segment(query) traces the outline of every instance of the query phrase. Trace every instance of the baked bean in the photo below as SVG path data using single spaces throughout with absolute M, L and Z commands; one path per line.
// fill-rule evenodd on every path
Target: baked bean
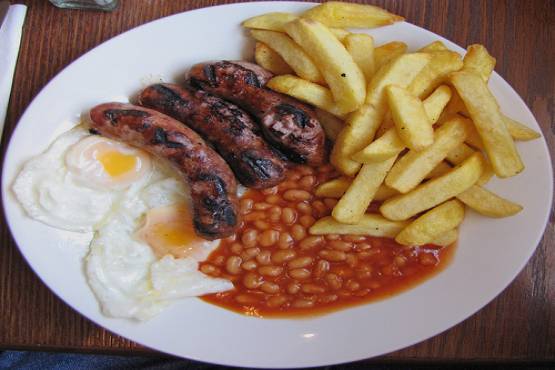
M 345 252 L 341 251 L 333 250 L 322 250 L 318 253 L 320 257 L 331 262 L 338 262 L 343 261 L 347 258 Z
M 358 243 L 356 244 L 355 245 L 355 250 L 360 251 L 364 251 L 372 248 L 372 246 L 370 244 L 366 243 Z
M 306 231 L 305 228 L 300 225 L 296 224 L 294 224 L 291 228 L 290 232 L 293 239 L 297 241 L 304 239 L 306 235 Z
M 345 285 L 347 289 L 351 291 L 355 291 L 359 289 L 360 289 L 360 283 L 354 280 L 348 280 Z
M 256 257 L 257 262 L 262 265 L 266 265 L 270 264 L 271 254 L 272 253 L 268 250 L 263 250 L 265 251 L 261 251 Z
M 271 204 L 276 204 L 280 202 L 281 200 L 281 199 L 278 195 L 274 194 L 266 197 L 265 201 Z
M 336 301 L 338 298 L 339 297 L 335 294 L 328 294 L 319 297 L 319 301 L 323 303 L 330 303 Z
M 313 216 L 308 215 L 304 215 L 300 217 L 299 221 L 304 227 L 308 228 L 313 225 L 316 221 Z
M 301 213 L 306 214 L 312 214 L 312 208 L 308 203 L 302 202 L 298 204 L 297 203 L 297 208 Z
M 429 253 L 424 253 L 420 255 L 419 260 L 421 265 L 428 266 L 434 265 L 438 262 L 437 261 L 434 255 Z
M 244 246 L 248 248 L 255 247 L 257 244 L 258 231 L 254 229 L 247 229 L 242 235 L 241 240 Z
M 321 236 L 310 236 L 302 240 L 299 244 L 299 248 L 302 250 L 307 250 L 312 249 L 316 247 L 321 244 L 324 240 L 325 239 Z
M 261 246 L 266 247 L 272 246 L 273 245 L 278 241 L 280 234 L 278 231 L 274 230 L 266 230 L 259 236 L 258 240 Z
M 292 282 L 287 285 L 287 291 L 288 293 L 293 295 L 298 293 L 300 291 L 301 287 L 299 283 L 295 282 Z
M 238 255 L 239 254 L 242 252 L 243 248 L 243 246 L 239 243 L 233 243 L 230 247 L 231 252 Z
M 258 271 L 261 275 L 274 277 L 278 276 L 283 272 L 283 268 L 279 266 L 263 266 L 258 269 Z
M 297 299 L 292 302 L 292 307 L 299 308 L 309 308 L 314 306 L 314 301 L 305 299 Z
M 328 234 L 326 235 L 325 236 L 326 240 L 333 241 L 331 240 L 336 240 L 340 239 L 340 235 L 338 234 Z
M 333 249 L 346 252 L 350 251 L 352 249 L 353 245 L 352 243 L 339 240 L 335 240 L 328 243 L 328 245 Z
M 287 265 L 289 269 L 294 269 L 301 268 L 309 266 L 312 262 L 313 261 L 312 257 L 306 256 L 301 256 L 303 257 L 298 257 L 290 261 L 289 261 Z
M 240 213 L 243 215 L 245 215 L 251 211 L 254 203 L 255 202 L 251 199 L 246 198 L 240 200 Z
M 277 194 L 278 192 L 278 186 L 274 186 L 269 188 L 263 189 L 262 188 L 261 193 L 265 195 L 270 195 Z
M 291 171 L 288 175 L 287 178 L 288 180 L 295 181 L 299 180 L 301 178 L 301 174 L 296 172 Z
M 273 296 L 268 299 L 267 302 L 268 307 L 279 307 L 285 304 L 288 300 L 286 296 L 280 295 L 275 295 L 277 296 Z
M 380 250 L 372 249 L 368 249 L 370 250 L 365 250 L 356 254 L 361 259 L 367 259 L 372 257 L 381 253 L 381 251 Z
M 291 208 L 287 207 L 285 208 L 284 208 L 281 215 L 281 219 L 284 223 L 289 225 L 294 223 L 297 217 L 297 214 L 295 210 Z
M 304 188 L 308 190 L 311 190 L 314 185 L 316 181 L 316 179 L 314 176 L 310 175 L 306 176 L 305 176 L 300 179 L 299 184 Z
M 323 215 L 324 214 L 328 211 L 328 207 L 320 200 L 318 200 L 313 202 L 312 201 L 312 205 L 313 209 L 317 211 L 319 215 Z
M 243 280 L 243 284 L 246 288 L 251 289 L 255 289 L 259 287 L 264 281 L 262 277 L 252 272 L 248 272 L 244 277 Z
M 325 292 L 327 290 L 323 287 L 315 284 L 308 283 L 302 285 L 301 288 L 304 293 L 311 294 L 320 294 Z
M 370 289 L 366 288 L 359 290 L 354 292 L 353 294 L 358 297 L 363 297 L 370 293 Z
M 405 257 L 401 256 L 396 256 L 393 261 L 395 265 L 401 267 L 407 264 L 407 259 Z
M 329 273 L 325 275 L 325 280 L 329 287 L 335 290 L 341 289 L 342 285 L 342 278 L 339 276 L 333 273 Z
M 221 272 L 221 270 L 217 267 L 211 264 L 202 264 L 200 268 L 200 271 L 204 273 L 204 274 L 211 275 L 215 276 L 220 274 Z
M 267 282 L 267 281 L 260 286 L 260 290 L 261 290 L 266 293 L 273 294 L 278 293 L 280 289 L 279 285 L 271 282 Z
M 306 201 L 310 200 L 312 197 L 311 193 L 308 192 L 304 190 L 295 189 L 291 189 L 289 190 L 288 190 L 283 193 L 283 197 L 285 200 L 293 202 Z
M 258 220 L 254 222 L 254 226 L 259 230 L 262 231 L 266 230 L 270 228 L 270 224 L 268 222 L 260 220 Z
M 328 209 L 333 209 L 336 205 L 338 202 L 338 200 L 337 199 L 329 198 L 325 198 L 324 201 L 324 203 Z
M 260 211 L 254 211 L 243 217 L 244 222 L 245 221 L 251 221 L 262 220 L 266 219 L 266 215 L 264 212 Z
M 278 223 L 279 222 L 281 217 L 282 211 L 281 207 L 277 206 L 273 206 L 269 211 L 270 216 L 269 217 L 270 221 L 276 223 Z
M 372 289 L 377 289 L 381 287 L 381 284 L 379 282 L 375 281 L 372 281 L 368 283 L 368 287 L 370 287 Z
M 382 266 L 381 273 L 386 276 L 390 276 L 394 275 L 396 267 L 392 264 L 389 265 L 387 265 L 383 267 Z
M 240 295 L 236 295 L 234 298 L 238 303 L 245 304 L 253 304 L 258 302 L 258 300 L 255 296 L 247 294 L 238 294 Z
M 356 256 L 352 254 L 347 254 L 345 261 L 350 268 L 353 268 L 357 266 L 358 262 L 358 260 Z
M 279 185 L 279 189 L 282 190 L 293 189 L 297 187 L 296 183 L 292 181 L 284 181 Z
M 300 174 L 305 176 L 314 174 L 314 169 L 308 166 L 302 165 L 298 166 L 297 165 L 296 169 Z
M 269 205 L 271 204 L 265 203 L 257 203 L 252 207 L 256 210 L 266 210 L 273 206 Z
M 278 241 L 278 247 L 281 249 L 286 249 L 292 246 L 293 240 L 292 236 L 289 233 L 285 232 L 281 232 Z
M 288 273 L 291 278 L 301 280 L 309 278 L 311 274 L 310 270 L 303 268 L 298 268 L 300 269 L 295 269 L 289 270 L 289 272 Z
M 214 264 L 218 266 L 223 266 L 225 262 L 225 257 L 223 256 L 217 256 L 213 261 Z
M 344 235 L 343 234 L 342 239 L 349 242 L 363 242 L 367 239 L 366 238 L 365 236 L 351 235 Z
M 365 265 L 356 270 L 356 274 L 357 278 L 362 279 L 367 279 L 372 277 L 372 274 L 373 270 L 371 266 Z
M 252 247 L 254 248 L 250 248 L 243 250 L 243 252 L 241 254 L 241 258 L 245 261 L 246 261 L 253 258 L 259 254 L 260 253 L 260 249 L 257 247 Z
M 323 276 L 324 272 L 325 274 L 328 270 L 329 272 L 330 264 L 328 261 L 324 260 L 319 260 L 316 264 L 314 269 L 313 272 L 315 279 L 319 279 Z
M 247 271 L 251 271 L 257 268 L 258 264 L 253 260 L 249 260 L 242 263 L 241 267 L 245 270 Z
M 241 267 L 242 259 L 238 256 L 231 256 L 227 259 L 226 264 L 226 269 L 230 274 L 234 274 L 235 275 L 240 273 L 241 271 Z
M 296 256 L 296 252 L 294 250 L 288 249 L 286 250 L 279 250 L 273 253 L 271 257 L 271 261 L 278 264 L 288 261 L 292 259 Z
M 235 241 L 237 237 L 237 236 L 238 235 L 235 234 L 231 235 L 223 239 L 226 242 L 230 243 L 235 242 Z

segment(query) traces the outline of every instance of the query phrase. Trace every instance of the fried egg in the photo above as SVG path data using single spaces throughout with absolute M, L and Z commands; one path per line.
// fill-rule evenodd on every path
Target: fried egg
M 91 231 L 104 220 L 123 196 L 143 187 L 150 179 L 152 172 L 152 161 L 147 153 L 124 144 L 99 136 L 91 135 L 85 127 L 79 126 L 59 136 L 45 152 L 28 161 L 24 166 L 13 183 L 12 189 L 16 197 L 29 216 L 46 224 L 65 230 L 86 232 Z
M 144 320 L 154 316 L 174 300 L 233 289 L 233 284 L 228 280 L 209 277 L 198 270 L 198 262 L 204 260 L 220 241 L 207 241 L 194 234 L 191 213 L 191 199 L 184 183 L 174 178 L 166 178 L 150 185 L 141 190 L 136 196 L 127 198 L 98 231 L 91 243 L 90 252 L 86 259 L 86 273 L 91 287 L 101 305 L 103 313 L 108 316 Z

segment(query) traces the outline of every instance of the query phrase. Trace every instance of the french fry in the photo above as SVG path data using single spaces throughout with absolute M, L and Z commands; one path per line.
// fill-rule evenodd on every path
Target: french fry
M 337 104 L 345 111 L 353 111 L 359 108 L 362 104 L 366 95 L 366 89 L 364 77 L 361 71 L 343 45 L 322 23 L 308 19 L 298 19 L 285 25 L 285 29 L 287 33 L 314 61 L 321 72 L 332 93 Z
M 298 18 L 298 16 L 290 13 L 276 12 L 272 12 L 250 18 L 242 22 L 242 26 L 247 28 L 267 30 L 280 32 L 284 32 L 283 26 L 288 23 Z
M 394 22 L 403 21 L 403 17 L 387 12 L 386 10 L 375 6 L 349 3 L 334 1 L 330 1 L 310 9 L 301 15 L 303 17 L 313 19 L 331 27 L 350 28 L 371 28 L 378 27 L 394 23 Z
M 406 220 L 415 215 L 423 211 L 427 210 L 452 198 L 466 190 L 476 183 L 480 176 L 484 166 L 484 161 L 483 156 L 479 153 L 475 153 L 461 164 L 442 176 L 430 180 L 414 189 L 408 193 L 396 196 L 385 201 L 380 208 L 380 212 L 387 218 L 391 220 Z
M 391 221 L 378 214 L 364 214 L 357 224 L 350 225 L 340 223 L 330 216 L 327 216 L 316 221 L 309 230 L 309 233 L 313 235 L 337 234 L 360 235 L 365 235 L 379 237 L 387 237 L 394 238 L 409 222 L 395 221 Z
M 319 185 L 314 194 L 320 197 L 339 198 L 342 196 L 349 187 L 353 179 L 344 177 L 338 177 L 340 178 L 333 179 Z
M 317 107 L 339 117 L 345 116 L 347 112 L 343 111 L 335 102 L 331 91 L 327 88 L 320 85 L 292 75 L 280 75 L 272 78 L 266 85 L 269 88 L 275 91 L 288 95 Z
M 397 133 L 406 146 L 413 150 L 419 151 L 424 149 L 432 144 L 434 140 L 434 134 L 431 122 L 424 108 L 423 102 L 415 96 L 411 94 L 405 89 L 401 87 L 393 85 L 389 85 L 386 89 L 389 105 Z
M 445 174 L 453 168 L 446 163 L 447 162 L 442 161 L 428 173 L 424 178 L 429 179 L 441 176 Z
M 331 27 L 330 30 L 334 35 L 340 42 L 344 43 L 346 38 L 351 34 L 350 32 L 344 29 L 340 28 L 335 28 Z
M 302 48 L 298 45 L 289 37 L 281 32 L 254 29 L 250 31 L 253 38 L 268 45 L 272 49 L 280 55 L 284 60 L 295 72 L 299 76 L 307 80 L 318 83 L 323 83 L 324 81 L 322 75 L 312 60 Z
M 433 144 L 420 151 L 411 150 L 395 163 L 388 174 L 385 180 L 386 185 L 402 193 L 406 193 L 414 188 L 424 180 L 427 174 L 433 170 L 437 165 L 443 161 L 449 152 L 463 142 L 466 137 L 466 132 L 462 118 L 454 118 L 440 127 L 436 132 Z
M 344 38 L 343 42 L 347 50 L 351 55 L 356 64 L 357 64 L 363 73 L 366 81 L 370 81 L 370 80 L 374 73 L 375 68 L 374 63 L 374 42 L 372 36 L 365 34 L 351 34 Z
M 465 104 L 482 140 L 489 159 L 497 176 L 504 178 L 513 176 L 521 172 L 524 168 L 524 166 L 514 144 L 512 137 L 508 131 L 498 105 L 494 97 L 489 90 L 484 79 L 473 73 L 464 71 L 460 71 L 451 74 L 450 80 L 456 89 Z
M 279 54 L 265 44 L 258 41 L 255 46 L 255 50 L 254 55 L 256 63 L 267 70 L 277 75 L 291 74 L 293 71 L 291 68 Z
M 427 97 L 423 102 L 426 113 L 432 124 L 435 124 L 439 119 L 443 111 L 450 100 L 452 95 L 451 89 L 446 85 L 442 85 L 437 87 L 434 92 Z
M 443 51 L 448 50 L 446 46 L 440 41 L 438 40 L 439 41 L 435 41 L 419 49 L 418 52 L 428 52 Z
M 364 104 L 360 109 L 353 113 L 347 118 L 345 126 L 337 137 L 330 156 L 330 162 L 340 171 L 344 174 L 350 176 L 354 176 L 360 168 L 361 164 L 351 159 L 351 155 L 368 145 L 372 141 L 380 123 L 381 118 L 375 108 L 368 104 Z
M 354 154 L 351 159 L 361 163 L 371 163 L 384 161 L 399 154 L 406 147 L 403 141 L 402 141 L 394 128 L 392 128 L 384 134 L 362 150 Z
M 453 149 L 448 153 L 446 157 L 447 161 L 454 165 L 458 165 L 471 156 L 476 153 L 474 150 L 464 143 L 462 143 Z M 486 183 L 490 180 L 494 173 L 492 168 L 489 162 L 485 160 L 483 171 L 477 183 L 478 185 L 482 185 Z
M 464 207 L 460 201 L 456 200 L 450 200 L 428 211 L 412 222 L 397 235 L 395 239 L 398 243 L 408 246 L 417 245 L 422 245 L 430 243 L 445 233 L 457 227 L 463 221 L 465 212 Z
M 414 95 L 422 99 L 429 95 L 432 91 L 445 81 L 448 74 L 452 72 L 460 70 L 463 66 L 463 61 L 458 53 L 446 50 L 444 51 L 436 51 L 432 53 L 432 57 L 430 61 L 413 80 L 407 89 Z
M 396 157 L 394 157 L 382 162 L 369 164 L 364 165 L 339 201 L 335 206 L 332 212 L 332 217 L 342 223 L 351 224 L 355 224 L 359 222 L 375 195 L 378 189 L 382 183 L 387 173 L 395 161 Z
M 343 128 L 344 124 L 342 120 L 331 114 L 321 109 L 316 109 L 316 114 L 319 121 L 324 130 L 326 137 L 332 141 L 335 141 L 340 132 Z
M 400 193 L 396 190 L 389 187 L 384 184 L 382 184 L 378 189 L 375 195 L 374 196 L 373 201 L 384 201 L 390 198 L 399 194 Z
M 486 82 L 489 80 L 491 74 L 494 69 L 496 63 L 496 59 L 489 54 L 487 50 L 483 45 L 478 44 L 474 44 L 467 47 L 467 52 L 464 58 L 464 65 L 463 70 L 474 73 L 478 75 Z
M 491 217 L 498 218 L 511 216 L 521 211 L 523 207 L 499 196 L 478 185 L 475 185 L 467 190 L 457 195 L 457 198 L 469 207 L 479 213 L 486 216 Z
M 407 49 L 407 44 L 399 41 L 394 41 L 382 45 L 374 49 L 375 71 L 377 71 L 384 65 L 388 63 L 392 60 L 405 53 Z
M 350 186 L 352 179 L 345 177 L 340 177 L 329 181 L 318 186 L 316 190 L 316 195 L 320 197 L 335 198 L 340 198 Z M 378 201 L 383 201 L 392 197 L 399 194 L 399 192 L 382 184 L 378 189 L 375 194 L 373 200 Z
M 436 238 L 432 241 L 429 243 L 431 244 L 444 247 L 447 247 L 451 245 L 457 241 L 459 233 L 458 228 L 454 228 L 442 234 Z
M 532 129 L 517 121 L 506 116 L 504 116 L 504 122 L 506 125 L 509 132 L 514 140 L 525 141 L 536 139 L 542 136 L 539 133 Z

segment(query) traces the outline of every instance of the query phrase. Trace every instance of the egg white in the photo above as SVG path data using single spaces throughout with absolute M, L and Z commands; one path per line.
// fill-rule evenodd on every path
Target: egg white
M 234 287 L 228 280 L 209 277 L 198 270 L 198 262 L 204 260 L 218 245 L 220 241 L 204 241 L 190 257 L 176 258 L 168 254 L 158 260 L 153 251 L 147 243 L 137 238 L 135 234 L 140 227 L 145 213 L 150 209 L 184 202 L 190 204 L 190 197 L 185 185 L 174 178 L 166 178 L 147 186 L 134 197 L 128 197 L 97 233 L 91 243 L 90 252 L 86 259 L 86 272 L 90 286 L 98 299 L 104 314 L 113 317 L 145 320 L 157 314 L 173 300 L 228 290 Z

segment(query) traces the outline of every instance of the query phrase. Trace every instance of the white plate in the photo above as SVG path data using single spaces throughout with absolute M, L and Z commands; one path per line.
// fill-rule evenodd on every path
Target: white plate
M 43 151 L 55 137 L 75 124 L 81 112 L 99 103 L 113 100 L 124 101 L 151 81 L 160 78 L 168 81 L 177 80 L 192 63 L 216 59 L 238 59 L 250 56 L 252 45 L 239 23 L 248 17 L 271 11 L 301 11 L 310 5 L 291 2 L 266 2 L 218 6 L 175 15 L 142 26 L 118 36 L 94 49 L 70 65 L 47 85 L 27 109 L 11 138 L 3 169 L 2 194 L 8 223 L 17 244 L 30 265 L 51 290 L 81 314 L 111 331 L 149 347 L 179 356 L 220 364 L 260 367 L 296 367 L 332 364 L 376 356 L 408 346 L 437 334 L 465 319 L 489 302 L 510 283 L 527 262 L 541 238 L 552 202 L 552 171 L 546 143 L 543 139 L 518 145 L 527 169 L 517 177 L 503 181 L 492 181 L 489 188 L 523 205 L 525 209 L 516 216 L 505 219 L 488 219 L 470 212 L 464 222 L 457 253 L 452 264 L 437 276 L 411 290 L 386 300 L 309 319 L 258 319 L 239 315 L 196 299 L 184 300 L 144 324 L 102 317 L 97 303 L 84 278 L 81 259 L 86 250 L 74 235 L 47 227 L 26 217 L 12 195 L 10 186 L 21 164 L 32 156 Z M 378 43 L 403 39 L 413 50 L 439 38 L 454 50 L 464 52 L 461 48 L 437 35 L 406 22 L 370 31 Z M 505 113 L 537 130 L 538 126 L 532 114 L 512 88 L 499 75 L 493 74 L 490 85 Z

